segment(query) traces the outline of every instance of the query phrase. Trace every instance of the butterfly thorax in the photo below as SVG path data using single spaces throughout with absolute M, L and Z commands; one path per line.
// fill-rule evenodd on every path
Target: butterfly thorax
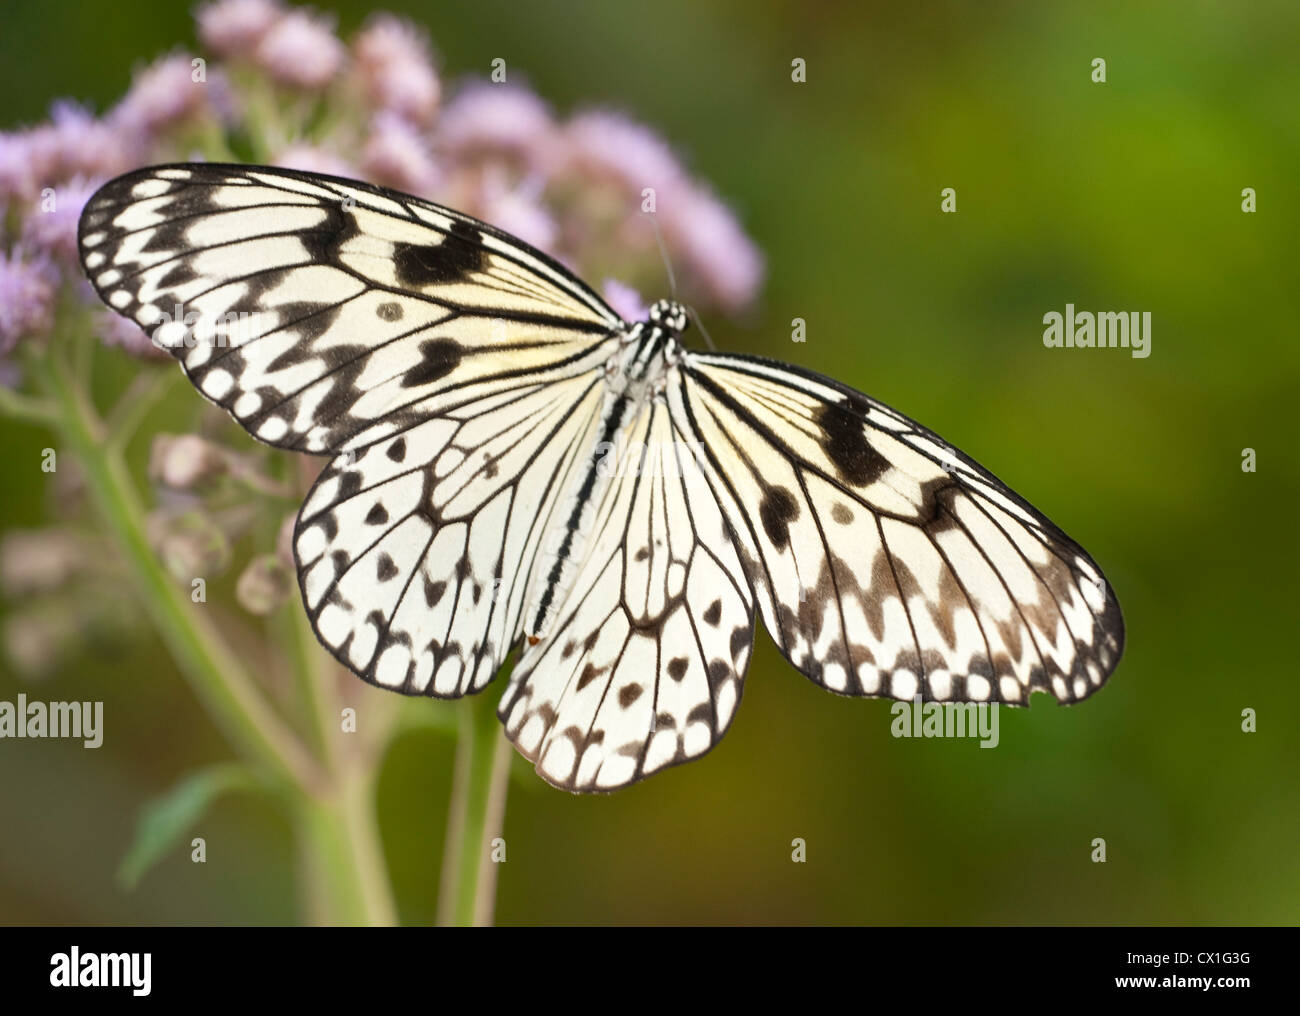
M 660 300 L 650 308 L 647 320 L 631 325 L 623 334 L 619 354 L 612 359 L 607 374 L 607 380 L 614 386 L 622 386 L 635 394 L 640 387 L 648 388 L 651 395 L 662 386 L 662 380 L 680 356 L 680 337 L 689 323 L 684 306 L 670 300 Z
M 561 501 L 543 545 L 543 567 L 528 610 L 527 641 L 534 644 L 546 635 L 576 576 L 599 503 L 618 467 L 619 438 L 644 405 L 660 394 L 681 353 L 679 338 L 689 323 L 685 309 L 675 301 L 663 300 L 651 306 L 647 320 L 630 325 L 622 334 L 619 349 L 607 365 L 605 399 L 591 454 L 585 461 L 565 499 Z

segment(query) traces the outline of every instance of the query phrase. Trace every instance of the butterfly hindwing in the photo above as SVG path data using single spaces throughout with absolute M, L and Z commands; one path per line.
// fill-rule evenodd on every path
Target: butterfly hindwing
M 752 594 L 698 460 L 699 449 L 673 425 L 665 402 L 649 402 L 628 427 L 626 451 L 607 452 L 613 473 L 594 518 L 592 543 L 553 628 L 544 641 L 525 651 L 499 707 L 508 735 L 548 782 L 570 790 L 612 790 L 704 753 L 722 737 L 734 716 L 752 647 L 754 616 Z
M 709 472 L 757 596 L 764 623 L 788 659 L 816 683 L 841 694 L 1027 704 L 1031 690 L 1047 691 L 1065 703 L 1093 693 L 1111 672 L 1122 650 L 1123 625 L 1113 594 L 1090 558 L 1055 526 L 977 464 L 927 430 L 872 399 L 813 373 L 748 356 L 688 354 L 680 407 L 708 454 Z
M 542 547 L 558 505 L 592 442 L 602 388 L 600 367 L 608 352 L 599 348 L 587 358 L 535 378 L 460 389 L 460 401 L 405 427 L 383 422 L 353 437 L 321 474 L 305 502 L 296 527 L 295 546 L 305 606 L 319 639 L 346 665 L 373 684 L 407 693 L 453 698 L 487 685 L 520 635 L 523 610 L 543 562 Z

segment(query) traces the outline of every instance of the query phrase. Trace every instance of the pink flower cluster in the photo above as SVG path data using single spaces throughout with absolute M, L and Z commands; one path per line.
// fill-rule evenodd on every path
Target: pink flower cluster
M 124 99 L 100 117 L 70 102 L 56 103 L 46 124 L 0 134 L 0 357 L 24 335 L 47 329 L 60 281 L 79 287 L 75 226 L 85 201 L 101 182 L 137 165 L 197 158 L 232 159 L 231 150 L 254 150 L 282 166 L 367 179 L 473 213 L 546 251 L 587 277 L 620 279 L 608 292 L 621 311 L 641 308 L 638 292 L 664 289 L 658 231 L 688 301 L 732 313 L 754 301 L 764 274 L 763 258 L 731 210 L 687 171 L 669 144 L 653 129 L 607 109 L 561 117 L 526 85 L 472 80 L 450 88 L 439 75 L 431 45 L 422 30 L 390 14 L 376 14 L 345 44 L 325 15 L 275 0 L 211 0 L 196 11 L 199 42 L 211 59 L 175 51 L 138 70 Z M 97 316 L 104 341 L 138 353 L 150 350 L 147 338 Z

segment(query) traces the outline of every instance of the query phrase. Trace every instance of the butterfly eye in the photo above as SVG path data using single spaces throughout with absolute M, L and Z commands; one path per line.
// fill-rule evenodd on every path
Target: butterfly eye
M 681 334 L 687 328 L 689 321 L 685 308 L 674 300 L 660 300 L 651 306 L 649 313 L 649 320 L 654 324 L 675 334 Z

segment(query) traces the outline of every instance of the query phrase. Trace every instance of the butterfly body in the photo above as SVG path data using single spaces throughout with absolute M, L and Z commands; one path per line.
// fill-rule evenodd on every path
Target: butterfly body
M 791 664 L 817 685 L 842 695 L 1026 705 L 1035 690 L 1071 704 L 1096 692 L 1120 660 L 1124 627 L 1113 592 L 1090 557 L 1036 509 L 955 447 L 886 405 L 815 372 L 754 356 L 693 351 L 680 343 L 687 315 L 671 300 L 654 304 L 646 321 L 628 324 L 557 262 L 489 225 L 413 197 L 343 179 L 263 167 L 187 164 L 144 169 L 107 183 L 89 202 L 81 222 L 81 254 L 88 276 L 107 304 L 160 335 L 174 326 L 161 317 L 180 303 L 198 342 L 168 345 L 196 386 L 263 442 L 330 457 L 300 510 L 293 542 L 304 606 L 321 643 L 367 682 L 407 694 L 451 698 L 483 690 L 515 647 L 522 648 L 498 707 L 508 735 L 550 783 L 574 791 L 612 790 L 709 751 L 735 717 L 758 618 Z
M 525 634 L 528 644 L 535 645 L 544 638 L 558 606 L 564 602 L 583 554 L 595 513 L 614 470 L 640 467 L 638 462 L 629 462 L 627 452 L 619 448 L 619 437 L 627 431 L 629 418 L 642 410 L 651 399 L 663 399 L 669 376 L 681 356 L 680 336 L 688 322 L 684 306 L 666 299 L 651 306 L 646 321 L 633 324 L 619 331 L 617 351 L 608 359 L 604 374 L 606 395 L 596 442 L 586 457 L 588 463 L 570 495 L 564 500 L 565 510 L 544 543 L 551 565 L 528 613 L 533 619 Z

